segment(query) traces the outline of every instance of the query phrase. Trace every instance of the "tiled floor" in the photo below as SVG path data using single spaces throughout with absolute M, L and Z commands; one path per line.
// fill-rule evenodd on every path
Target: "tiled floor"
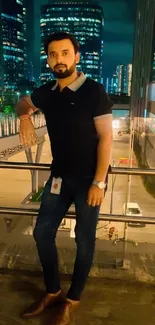
M 136 283 L 132 283 L 116 280 L 89 279 L 81 301 L 81 305 L 76 315 L 75 325 L 155 325 L 155 288 L 152 286 Z M 0 325 L 22 325 L 26 324 L 43 325 L 48 325 L 48 321 L 56 310 L 48 310 L 41 316 L 37 318 L 29 320 L 24 320 L 20 318 L 20 314 L 23 309 L 33 302 L 33 301 L 43 289 L 43 279 L 40 277 L 28 277 L 16 275 L 0 275 Z M 65 277 L 62 281 L 62 289 L 67 290 L 69 286 L 69 278 Z

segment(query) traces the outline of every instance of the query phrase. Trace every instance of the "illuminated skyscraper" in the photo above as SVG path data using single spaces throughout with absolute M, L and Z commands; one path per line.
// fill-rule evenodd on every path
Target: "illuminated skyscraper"
M 122 93 L 128 95 L 126 96 L 131 96 L 131 90 L 132 72 L 132 64 L 127 64 L 129 65 L 119 65 L 116 67 L 116 71 L 113 75 L 112 78 L 107 78 L 107 84 L 106 86 L 107 92 L 114 94 L 118 94 L 118 95 Z
M 127 67 L 127 92 L 128 96 L 131 96 L 131 92 L 132 80 L 132 64 L 128 64 Z
M 117 80 L 115 72 L 112 77 L 113 78 L 107 78 L 106 81 L 106 89 L 107 93 L 116 94 L 118 93 L 117 84 Z
M 26 21 L 27 21 L 26 31 L 27 49 L 27 58 L 26 75 L 25 73 L 26 78 L 30 81 L 34 81 L 35 73 L 35 69 L 36 62 L 34 53 L 35 51 L 35 31 L 36 13 L 34 9 L 35 0 L 26 0 L 27 17 Z M 38 22 L 38 28 L 39 26 L 39 20 Z M 40 38 L 38 34 L 38 39 Z
M 115 94 L 119 93 L 118 92 L 117 85 L 117 78 L 116 73 L 114 73 L 111 79 L 110 92 L 110 93 Z
M 3 44 L 2 33 L 0 32 L 0 92 L 1 94 L 4 83 L 4 74 L 3 59 Z M 2 11 L 2 4 L 0 1 L 0 31 L 2 30 L 2 21 L 1 17 Z
M 116 68 L 116 76 L 117 92 L 118 94 L 123 93 L 129 96 L 131 95 L 131 89 L 132 71 L 132 64 L 127 64 L 129 65 L 118 65 Z
M 26 13 L 25 0 L 2 0 L 1 7 L 1 22 L 2 26 L 1 41 L 2 49 L 1 47 L 2 54 L 1 61 L 3 61 L 3 81 L 2 87 L 9 89 L 13 89 L 16 87 L 16 83 L 22 78 L 24 77 L 26 66 Z
M 117 82 L 116 80 L 117 86 L 117 93 L 121 93 L 122 91 L 122 85 L 123 71 L 122 72 L 123 68 L 123 65 L 118 65 L 116 68 L 116 78 Z
M 102 35 L 103 19 L 103 11 L 101 7 L 96 5 L 92 5 L 89 1 L 75 1 L 73 4 L 73 1 L 67 1 L 63 2 L 57 1 L 53 1 L 51 5 L 42 6 L 41 11 L 41 18 L 40 22 L 41 30 L 41 81 L 44 82 L 52 77 L 50 70 L 46 62 L 46 56 L 44 52 L 44 42 L 47 37 L 54 32 L 58 31 L 62 31 L 69 32 L 73 33 L 79 42 L 81 48 L 80 52 L 81 54 L 81 58 L 80 62 L 77 66 L 78 70 L 82 70 L 88 77 L 92 78 L 97 81 L 103 83 L 103 68 L 102 64 L 103 60 L 103 39 Z
M 110 93 L 110 80 L 109 76 L 106 80 L 106 86 L 105 86 L 107 94 L 108 93 Z

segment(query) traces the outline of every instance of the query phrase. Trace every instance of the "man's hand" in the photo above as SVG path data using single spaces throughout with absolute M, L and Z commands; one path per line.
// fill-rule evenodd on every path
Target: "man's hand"
M 89 187 L 88 196 L 88 202 L 87 200 L 88 205 L 95 207 L 96 206 L 100 206 L 103 201 L 104 197 L 104 191 L 105 191 L 104 189 L 100 189 L 95 185 L 91 185 L 90 189 Z
M 38 140 L 33 124 L 30 118 L 19 121 L 21 122 L 20 123 L 20 133 L 19 135 L 20 139 L 20 143 L 26 146 L 27 147 L 31 147 L 33 145 L 37 144 Z

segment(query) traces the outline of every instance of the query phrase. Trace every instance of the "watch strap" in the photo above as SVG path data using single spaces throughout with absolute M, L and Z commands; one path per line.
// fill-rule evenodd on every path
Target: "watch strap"
M 92 184 L 98 186 L 98 188 L 100 183 L 104 184 L 103 188 L 105 189 L 107 185 L 105 182 L 104 182 L 93 180 Z

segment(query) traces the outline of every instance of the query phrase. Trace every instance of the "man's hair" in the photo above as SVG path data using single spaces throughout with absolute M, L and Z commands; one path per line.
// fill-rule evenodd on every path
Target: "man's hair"
M 64 32 L 56 32 L 52 34 L 47 38 L 47 39 L 44 44 L 44 49 L 46 54 L 48 55 L 48 47 L 51 42 L 56 41 L 62 40 L 65 39 L 69 39 L 72 43 L 74 48 L 75 54 L 80 51 L 80 46 L 78 42 L 74 36 L 72 34 Z

